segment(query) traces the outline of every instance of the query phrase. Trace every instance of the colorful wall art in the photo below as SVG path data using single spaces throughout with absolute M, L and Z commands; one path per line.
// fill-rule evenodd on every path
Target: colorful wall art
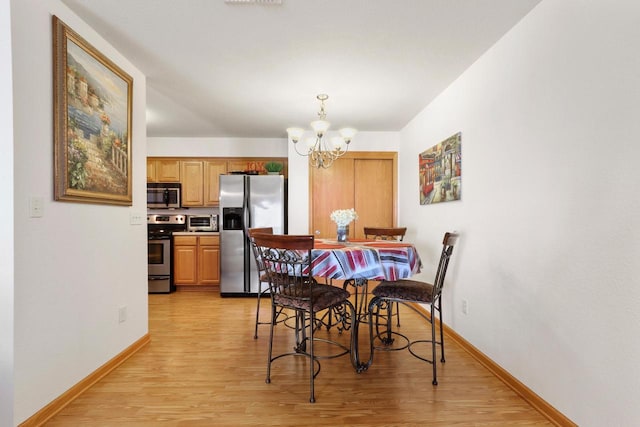
M 420 203 L 422 205 L 459 200 L 461 197 L 461 133 L 459 132 L 423 152 L 419 154 L 419 169 Z
M 57 18 L 53 15 L 54 39 L 54 88 L 55 200 L 77 202 L 125 205 L 132 205 L 131 160 L 131 145 L 132 78 Z

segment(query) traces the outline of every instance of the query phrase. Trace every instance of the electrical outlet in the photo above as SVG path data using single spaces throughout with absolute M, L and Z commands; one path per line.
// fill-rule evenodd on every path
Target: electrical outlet
M 469 311 L 469 305 L 467 300 L 465 299 L 463 299 L 462 302 L 462 312 L 464 315 L 468 315 Z
M 126 321 L 127 319 L 127 308 L 126 306 L 122 306 L 118 308 L 118 319 L 119 323 L 122 323 Z
M 143 222 L 143 215 L 140 213 L 135 212 L 131 212 L 130 215 L 130 224 L 133 225 L 141 225 Z

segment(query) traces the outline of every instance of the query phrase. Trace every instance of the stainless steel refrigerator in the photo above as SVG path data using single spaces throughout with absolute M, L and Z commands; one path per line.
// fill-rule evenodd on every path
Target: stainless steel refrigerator
M 247 229 L 258 227 L 272 227 L 275 234 L 285 234 L 286 200 L 286 190 L 283 175 L 220 175 L 220 198 L 219 206 L 221 218 L 220 230 L 221 274 L 220 291 L 222 296 L 243 296 L 256 295 L 260 291 L 255 262 L 247 234 Z

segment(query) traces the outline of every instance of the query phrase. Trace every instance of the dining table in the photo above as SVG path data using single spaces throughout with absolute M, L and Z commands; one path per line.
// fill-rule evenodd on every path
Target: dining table
M 344 242 L 339 242 L 335 240 L 317 238 L 314 242 L 314 247 L 311 252 L 312 261 L 311 266 L 312 276 L 323 278 L 330 282 L 334 280 L 344 280 L 344 287 L 352 286 L 354 290 L 354 305 L 356 309 L 356 314 L 352 324 L 352 333 L 358 335 L 359 323 L 368 316 L 367 307 L 368 285 L 369 281 L 391 281 L 408 278 L 420 272 L 422 265 L 420 257 L 415 247 L 412 243 L 400 241 L 384 240 L 351 239 Z M 354 348 L 350 349 L 354 352 L 356 362 L 354 366 L 357 372 L 361 372 L 368 367 L 359 360 L 358 340 L 356 337 Z
M 315 239 L 312 254 L 312 272 L 314 276 L 336 279 L 396 280 L 409 277 L 420 272 L 422 265 L 418 252 L 413 244 L 406 242 L 387 240 L 354 239 L 343 242 L 327 239 Z

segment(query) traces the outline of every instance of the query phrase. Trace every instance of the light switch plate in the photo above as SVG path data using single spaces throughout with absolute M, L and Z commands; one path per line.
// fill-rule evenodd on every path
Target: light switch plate
M 131 212 L 130 215 L 130 224 L 133 225 L 142 225 L 143 221 L 143 214 L 136 212 Z
M 35 218 L 43 216 L 44 204 L 43 198 L 40 196 L 32 196 L 29 201 L 29 205 L 30 217 Z

